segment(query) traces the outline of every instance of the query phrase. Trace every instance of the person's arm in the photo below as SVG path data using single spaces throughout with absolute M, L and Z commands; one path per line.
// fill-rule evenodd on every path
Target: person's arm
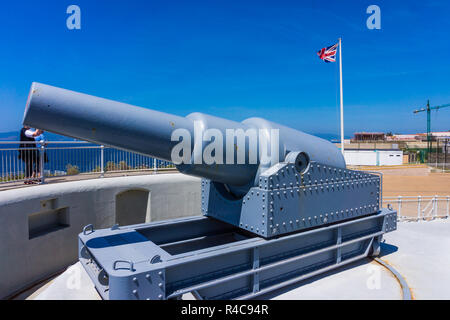
M 39 131 L 38 130 L 34 131 L 30 129 L 29 129 L 25 131 L 25 135 L 29 138 L 34 138 L 39 135 Z
M 35 136 L 36 131 L 34 131 L 30 129 L 29 129 L 25 131 L 25 136 L 29 138 L 34 138 Z

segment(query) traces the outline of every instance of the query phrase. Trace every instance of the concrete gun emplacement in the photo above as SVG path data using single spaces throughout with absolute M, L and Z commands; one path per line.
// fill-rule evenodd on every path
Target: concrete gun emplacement
M 220 299 L 252 297 L 370 255 L 378 255 L 382 234 L 396 229 L 396 211 L 381 207 L 381 175 L 347 169 L 341 152 L 332 143 L 311 135 L 259 118 L 252 118 L 238 122 L 196 112 L 183 117 L 130 105 L 33 82 L 26 106 L 24 124 L 67 136 L 114 147 L 174 162 L 179 172 L 201 177 L 202 216 L 193 218 L 99 230 L 88 225 L 79 236 L 80 260 L 104 299 L 165 299 L 178 298 L 189 291 L 199 298 Z M 122 235 L 123 247 L 130 247 L 127 257 L 115 250 L 116 246 L 105 246 L 101 248 L 92 244 L 113 235 Z M 174 161 L 174 148 L 180 145 L 176 132 L 184 134 L 183 162 Z M 215 162 L 204 161 L 203 157 L 208 150 Z M 212 142 L 218 142 L 218 137 L 225 138 L 226 143 L 217 143 L 211 149 Z

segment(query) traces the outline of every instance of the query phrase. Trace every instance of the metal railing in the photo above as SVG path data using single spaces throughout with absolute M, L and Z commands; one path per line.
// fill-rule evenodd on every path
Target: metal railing
M 408 196 L 386 197 L 383 198 L 383 205 L 386 206 L 390 204 L 397 212 L 399 220 L 428 220 L 438 218 L 449 218 L 450 202 L 450 195 L 444 196 L 418 196 Z
M 81 141 L 42 141 L 38 142 L 32 141 L 0 141 L 0 184 L 23 181 L 28 182 L 45 183 L 45 179 L 49 177 L 69 176 L 81 174 L 96 174 L 101 177 L 106 173 L 134 171 L 157 171 L 163 169 L 176 168 L 171 162 L 161 160 L 135 153 Z
M 448 162 L 429 162 L 426 164 L 437 172 L 446 172 L 450 171 L 450 163 Z M 450 159 L 450 154 L 449 156 L 449 161 Z

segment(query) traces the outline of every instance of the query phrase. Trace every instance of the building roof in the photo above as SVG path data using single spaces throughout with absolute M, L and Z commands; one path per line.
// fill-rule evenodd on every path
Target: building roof
M 380 132 L 356 132 L 353 134 L 357 135 L 355 134 L 362 135 L 383 135 L 386 133 Z
M 371 152 L 380 151 L 394 151 L 398 152 L 403 150 L 397 148 L 393 149 L 387 148 L 369 148 L 365 149 L 357 148 L 345 148 L 344 151 L 373 151 Z

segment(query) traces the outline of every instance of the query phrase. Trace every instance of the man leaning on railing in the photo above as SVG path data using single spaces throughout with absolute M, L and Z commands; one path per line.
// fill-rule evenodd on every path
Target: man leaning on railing
M 19 146 L 19 153 L 18 158 L 25 163 L 25 184 L 34 184 L 38 182 L 34 179 L 36 176 L 36 164 L 38 163 L 39 155 L 38 151 L 35 145 L 30 143 L 21 143 Z M 20 132 L 20 141 L 24 142 L 28 142 L 35 141 L 35 137 L 39 136 L 42 132 L 38 130 L 32 130 L 29 126 L 24 126 Z

